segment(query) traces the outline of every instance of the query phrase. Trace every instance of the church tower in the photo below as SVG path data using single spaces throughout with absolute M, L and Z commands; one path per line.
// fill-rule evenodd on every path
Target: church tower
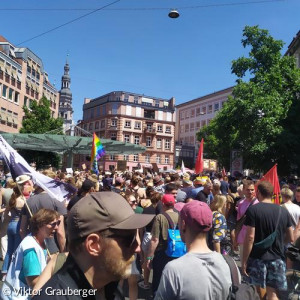
M 59 115 L 64 121 L 64 131 L 70 130 L 71 125 L 73 125 L 73 117 L 72 98 L 72 94 L 70 88 L 71 79 L 69 73 L 70 68 L 67 60 L 66 63 L 64 67 L 64 75 L 62 76 L 61 85 L 61 89 L 59 92 Z

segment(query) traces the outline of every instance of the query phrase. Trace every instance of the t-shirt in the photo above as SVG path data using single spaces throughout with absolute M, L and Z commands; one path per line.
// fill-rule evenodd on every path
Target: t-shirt
M 164 215 L 162 214 L 158 214 L 154 219 L 153 225 L 151 233 L 153 238 L 158 238 L 159 240 L 158 247 L 157 245 L 156 251 L 164 249 L 168 248 L 167 247 L 167 242 L 169 225 L 168 221 Z M 167 212 L 167 213 L 171 218 L 175 226 L 176 224 L 177 226 L 179 214 L 176 212 Z
M 286 203 L 283 205 L 282 206 L 287 209 L 291 217 L 292 225 L 293 229 L 293 231 L 299 222 L 300 220 L 300 207 L 297 205 L 293 203 Z
M 205 203 L 209 205 L 210 205 L 211 198 L 210 195 L 211 194 L 207 194 L 203 191 L 205 190 L 201 190 L 197 195 L 195 199 Z
M 228 193 L 229 185 L 227 181 L 222 180 L 222 181 L 219 182 L 221 183 L 220 190 L 223 195 L 227 195 Z
M 291 218 L 287 210 L 278 205 L 270 203 L 260 203 L 251 206 L 248 210 L 246 215 L 246 219 L 244 225 L 248 226 L 255 227 L 255 237 L 253 247 L 249 257 L 254 258 L 265 260 L 285 259 L 284 252 L 284 243 L 285 235 L 287 228 L 292 226 Z M 254 244 L 261 241 L 267 237 L 275 231 L 277 220 L 278 220 L 279 210 L 281 210 L 281 214 L 277 229 L 277 235 L 275 240 L 271 247 L 265 250 L 256 248 Z
M 154 299 L 159 300 L 185 299 L 188 300 L 206 300 L 227 299 L 232 282 L 231 281 L 231 276 L 229 267 L 221 254 L 214 252 L 208 253 L 189 253 L 179 258 L 168 263 L 164 269 L 156 295 Z

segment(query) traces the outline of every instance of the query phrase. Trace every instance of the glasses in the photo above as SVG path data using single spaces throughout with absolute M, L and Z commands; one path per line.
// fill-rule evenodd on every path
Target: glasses
M 104 237 L 109 238 L 115 239 L 120 241 L 121 244 L 125 247 L 131 248 L 137 241 L 136 236 L 136 231 L 135 233 L 128 235 L 121 235 L 116 233 L 108 234 L 102 234 Z
M 50 223 L 51 224 L 47 224 L 49 225 L 53 228 L 55 228 L 55 227 L 60 225 L 61 221 L 59 219 L 58 221 Z
M 130 204 L 136 204 L 138 202 L 135 200 L 133 201 L 129 201 Z

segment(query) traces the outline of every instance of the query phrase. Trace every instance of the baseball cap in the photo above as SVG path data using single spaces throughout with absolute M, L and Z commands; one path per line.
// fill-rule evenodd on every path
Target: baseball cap
M 163 194 L 162 200 L 161 200 L 163 204 L 168 205 L 173 205 L 175 204 L 175 200 L 174 195 L 170 194 L 165 194 L 164 196 Z
M 213 216 L 212 217 L 212 212 L 208 205 L 206 203 L 199 201 L 194 200 L 184 205 L 180 212 L 180 216 L 182 220 L 184 220 L 187 225 L 191 228 L 195 230 L 203 231 L 204 232 L 209 231 L 212 226 Z
M 23 184 L 31 179 L 31 176 L 30 176 L 26 174 L 22 175 L 21 175 L 16 178 L 16 183 L 19 185 Z
M 73 240 L 84 237 L 94 232 L 102 231 L 108 229 L 116 229 L 129 230 L 141 228 L 145 226 L 153 219 L 155 215 L 139 214 L 135 214 L 131 207 L 121 195 L 113 192 L 96 192 L 87 195 L 79 200 L 72 208 L 69 213 L 68 220 L 68 235 L 70 240 Z

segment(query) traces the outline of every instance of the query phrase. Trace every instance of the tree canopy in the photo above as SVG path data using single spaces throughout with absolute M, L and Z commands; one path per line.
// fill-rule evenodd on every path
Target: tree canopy
M 20 129 L 20 133 L 33 133 L 37 134 L 46 133 L 51 131 L 55 131 L 55 134 L 63 134 L 63 120 L 60 118 L 56 119 L 52 117 L 51 113 L 50 104 L 49 100 L 44 96 L 38 101 L 33 101 L 29 109 L 25 105 L 23 108 L 25 115 L 22 124 L 22 128 Z M 50 152 L 37 151 L 25 150 L 20 150 L 20 154 L 29 162 L 35 162 L 38 168 L 43 167 L 47 165 L 58 167 L 60 160 L 60 158 L 58 154 Z
M 205 138 L 205 152 L 217 160 L 228 169 L 231 150 L 236 149 L 242 152 L 245 168 L 264 171 L 270 168 L 274 163 L 278 163 L 278 169 L 281 174 L 288 174 L 300 167 L 300 154 L 298 150 L 300 146 L 300 120 L 297 116 L 300 108 L 300 71 L 296 66 L 294 58 L 289 56 L 281 56 L 283 42 L 272 37 L 267 30 L 261 29 L 257 26 L 246 26 L 243 31 L 242 47 L 250 47 L 249 57 L 241 57 L 232 62 L 232 73 L 237 76 L 237 84 L 234 88 L 232 94 L 225 103 L 222 109 L 211 122 L 198 133 L 198 139 Z

